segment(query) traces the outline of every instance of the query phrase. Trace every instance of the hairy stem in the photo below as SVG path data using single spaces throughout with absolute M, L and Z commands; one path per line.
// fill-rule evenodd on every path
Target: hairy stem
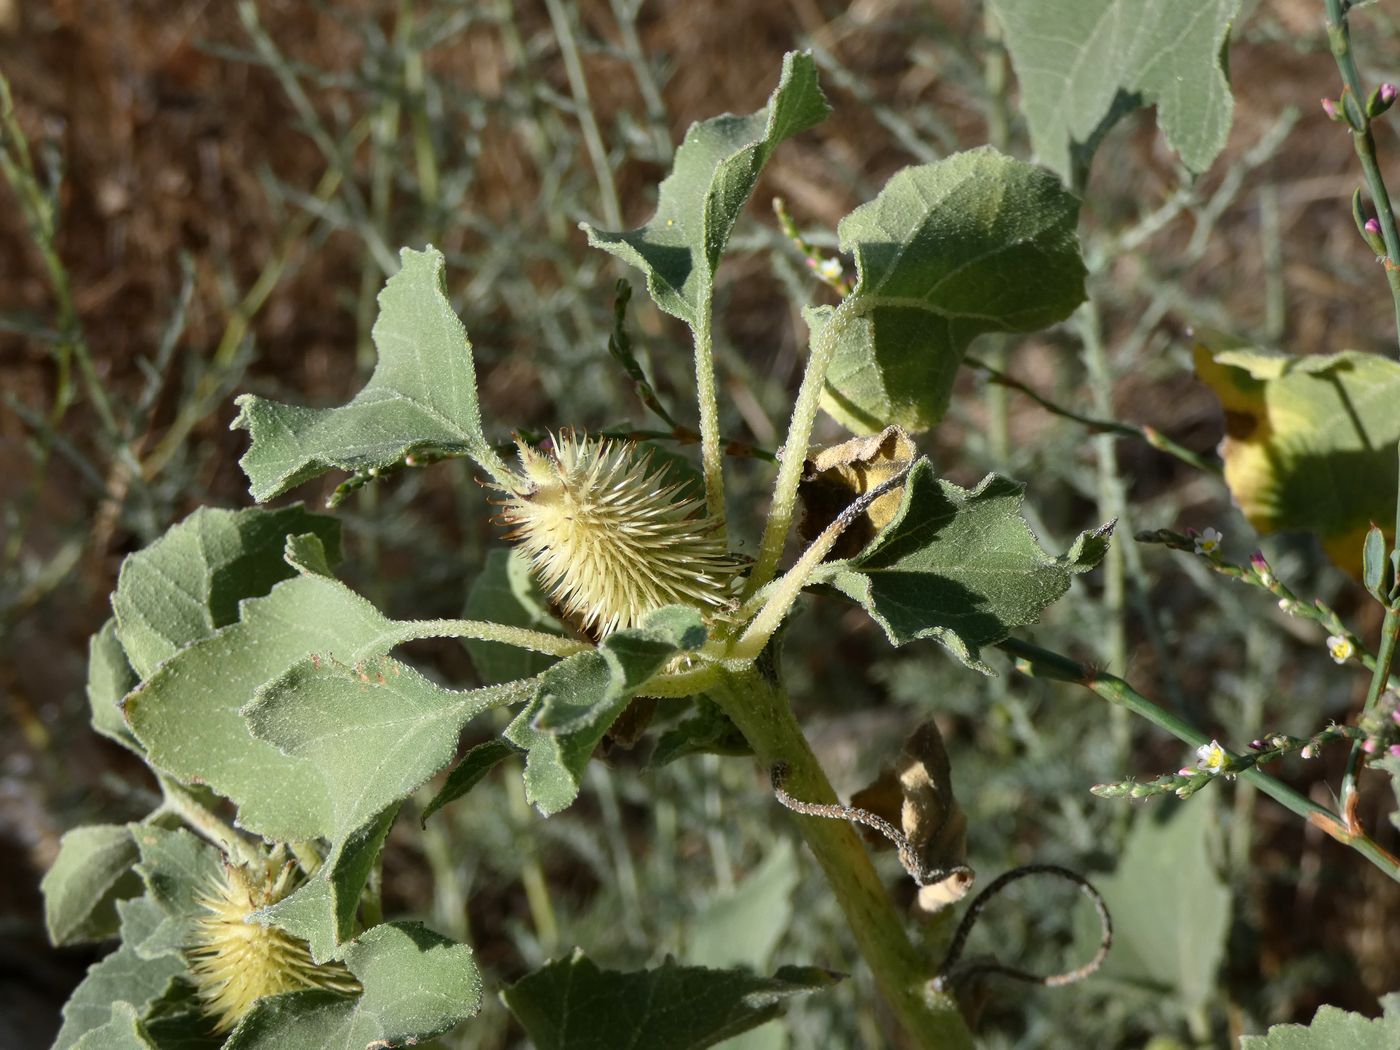
M 1027 675 L 1072 683 L 1086 688 L 1117 706 L 1146 719 L 1193 748 L 1209 744 L 1210 738 L 1194 726 L 1162 708 L 1138 692 L 1127 682 L 1112 675 L 1102 673 L 1060 654 L 1017 639 L 1008 639 L 997 646 L 1015 659 L 1017 671 Z M 1351 827 L 1335 813 L 1313 802 L 1286 785 L 1257 769 L 1249 768 L 1238 773 L 1240 777 L 1337 841 L 1357 851 L 1396 881 L 1400 881 L 1400 859 L 1390 854 L 1362 832 Z
M 707 514 L 720 524 L 719 536 L 724 537 L 725 512 L 723 478 L 723 446 L 720 434 L 712 339 L 712 303 L 710 295 L 706 294 L 701 302 L 698 322 L 694 330 L 694 359 L 701 442 L 701 454 L 706 500 Z
M 186 824 L 217 846 L 232 860 L 245 864 L 261 863 L 261 854 L 251 842 L 198 801 L 190 792 L 181 785 L 167 777 L 157 775 L 163 798 L 162 808 L 180 817 Z
M 971 1036 L 952 997 L 929 991 L 932 962 L 920 957 L 882 883 L 858 834 L 849 823 L 810 816 L 794 815 L 801 833 L 823 870 L 839 902 L 857 944 L 882 993 L 910 1039 L 907 1045 L 925 1050 L 949 1050 L 972 1047 Z M 817 803 L 834 803 L 837 797 L 794 717 L 782 686 L 755 669 L 740 674 L 726 675 L 710 693 L 744 735 L 766 773 L 779 763 L 786 765 L 785 785 L 794 796 Z
M 774 578 L 794 516 L 798 487 L 827 372 L 835 353 L 841 333 L 855 312 L 850 298 L 839 306 L 813 341 L 784 444 L 772 502 L 762 538 L 760 550 L 743 595 L 749 597 Z

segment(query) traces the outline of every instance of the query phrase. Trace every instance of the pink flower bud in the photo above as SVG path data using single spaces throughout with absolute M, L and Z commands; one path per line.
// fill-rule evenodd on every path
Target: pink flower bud
M 1382 102 L 1387 105 L 1393 103 L 1400 92 L 1394 84 L 1387 82 L 1381 85 L 1379 89 L 1379 97 Z
M 1366 221 L 1363 228 L 1369 233 L 1375 235 L 1380 235 L 1380 228 L 1379 222 L 1374 217 Z
M 1324 97 L 1321 101 L 1321 106 L 1326 114 L 1331 120 L 1336 121 L 1340 119 L 1339 111 L 1336 102 L 1332 99 Z
M 1393 757 L 1400 758 L 1400 744 L 1390 745 L 1388 749 L 1389 756 Z

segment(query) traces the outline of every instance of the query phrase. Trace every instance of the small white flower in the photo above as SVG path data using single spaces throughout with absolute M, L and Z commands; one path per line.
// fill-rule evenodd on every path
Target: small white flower
M 816 272 L 823 281 L 834 282 L 840 279 L 845 271 L 839 258 L 832 257 L 824 259 L 816 265 Z
M 1224 536 L 1213 527 L 1208 527 L 1199 535 L 1195 539 L 1195 550 L 1197 554 L 1209 556 L 1218 552 Z
M 1205 773 L 1216 774 L 1222 772 L 1230 765 L 1230 759 L 1228 753 L 1218 741 L 1212 740 L 1210 744 L 1198 747 L 1196 751 L 1197 757 L 1197 768 Z
M 1288 614 L 1292 615 L 1297 609 L 1297 604 L 1294 600 L 1287 598 L 1283 598 L 1278 601 L 1279 609 Z
M 1330 657 L 1339 665 L 1344 663 L 1355 654 L 1355 646 L 1350 639 L 1342 635 L 1330 635 L 1326 640 Z

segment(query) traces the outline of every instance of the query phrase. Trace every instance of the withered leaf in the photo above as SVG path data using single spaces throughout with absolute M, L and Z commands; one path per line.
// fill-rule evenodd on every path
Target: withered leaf
M 957 802 L 952 789 L 950 763 L 937 726 L 930 720 L 917 727 L 905 742 L 895 766 L 885 768 L 874 783 L 851 798 L 852 805 L 875 813 L 902 830 L 926 872 L 947 871 L 949 875 L 920 887 L 917 906 L 929 914 L 961 899 L 971 887 L 972 878 L 966 867 L 966 816 Z M 877 848 L 889 848 L 892 844 L 874 832 L 863 828 L 864 835 Z
M 875 435 L 855 438 L 835 446 L 818 450 L 806 460 L 798 492 L 805 508 L 798 530 L 804 540 L 813 541 L 853 501 L 908 467 L 917 456 L 917 449 L 908 434 L 898 426 L 892 425 Z M 864 514 L 847 528 L 825 560 L 850 558 L 858 554 L 893 517 L 900 505 L 904 487 L 898 486 L 875 500 Z

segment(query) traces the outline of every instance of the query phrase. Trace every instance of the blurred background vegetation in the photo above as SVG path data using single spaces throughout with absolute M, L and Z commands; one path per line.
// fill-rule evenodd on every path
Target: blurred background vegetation
M 0 0 L 0 64 L 14 99 L 2 133 L 13 184 L 0 188 L 0 678 L 8 726 L 0 748 L 0 1046 L 44 1046 L 69 989 L 101 951 L 48 949 L 37 885 L 67 827 L 140 817 L 155 796 L 144 769 L 87 729 L 86 639 L 103 622 L 119 562 L 199 505 L 247 506 L 230 394 L 243 389 L 316 405 L 345 401 L 371 369 L 374 298 L 402 245 L 436 244 L 448 254 L 450 290 L 474 342 L 488 422 L 525 429 L 652 425 L 606 349 L 619 264 L 585 247 L 578 220 L 618 229 L 647 219 L 674 145 L 692 120 L 762 105 L 788 48 L 813 48 L 835 116 L 777 153 L 722 270 L 716 308 L 725 434 L 771 448 L 781 434 L 805 350 L 799 306 L 823 297 L 766 206 L 779 195 L 815 244 L 898 168 L 987 142 L 1026 157 L 1013 76 L 978 0 L 719 0 L 703 5 L 664 0 L 262 0 L 242 4 L 160 0 Z M 813 742 L 843 795 L 863 787 L 921 719 L 942 727 L 982 881 L 1020 862 L 1060 862 L 1115 885 L 1121 943 L 1106 973 L 1065 991 L 997 985 L 979 1006 L 989 1047 L 1211 1047 L 1332 1003 L 1374 1014 L 1376 996 L 1400 986 L 1400 893 L 1380 872 L 1240 784 L 1210 788 L 1184 806 L 1097 801 L 1089 785 L 1181 766 L 1182 747 L 1068 686 L 970 674 L 928 644 L 893 653 L 857 611 L 814 599 L 789 631 L 787 672 Z M 1229 53 L 1237 104 L 1229 151 L 1202 179 L 1190 181 L 1144 111 L 1115 127 L 1094 164 L 1082 229 L 1095 301 L 1067 325 L 1033 340 L 981 340 L 972 350 L 1063 406 L 1153 427 L 1208 456 L 1224 432 L 1218 404 L 1191 373 L 1189 325 L 1206 324 L 1299 353 L 1391 347 L 1392 308 L 1377 266 L 1347 216 L 1356 167 L 1346 137 L 1315 104 L 1338 90 L 1317 0 L 1246 0 Z M 860 966 L 824 885 L 750 760 L 700 755 L 648 770 L 645 746 L 594 766 L 579 804 L 547 822 L 526 807 L 516 777 L 497 774 L 421 836 L 406 816 L 386 852 L 385 907 L 470 940 L 494 989 L 577 943 L 610 968 L 641 966 L 672 952 L 691 962 Z M 1367 678 L 1328 661 L 1320 631 L 1179 555 L 1131 542 L 1134 529 L 1217 526 L 1234 561 L 1261 545 L 1295 593 L 1328 599 L 1364 638 L 1373 638 L 1380 610 L 1303 535 L 1255 539 L 1219 480 L 1127 439 L 1096 437 L 966 368 L 945 423 L 919 441 L 943 472 L 966 485 L 994 468 L 1028 483 L 1027 514 L 1051 550 L 1108 517 L 1121 517 L 1114 563 L 1082 582 L 1030 637 L 1101 665 L 1238 747 L 1267 729 L 1304 735 L 1358 710 Z M 364 488 L 345 504 L 348 581 L 394 617 L 456 616 L 498 533 L 469 466 L 450 462 Z M 971 946 L 1049 973 L 1077 949 L 1073 892 L 1026 887 L 991 908 Z M 880 1006 L 858 971 L 834 992 L 797 1003 L 786 1022 L 792 1048 L 890 1046 Z M 629 319 L 635 349 L 682 420 L 691 403 L 688 335 L 637 297 Z M 1360 13 L 1354 35 L 1363 73 L 1395 73 L 1400 23 L 1379 6 Z M 754 547 L 771 466 L 737 459 L 730 469 L 739 533 Z M 523 1037 L 489 993 L 484 1013 L 448 1041 L 461 1047 L 519 1047 Z M 1324 803 L 1345 759 L 1340 750 L 1277 772 Z M 473 679 L 464 649 L 444 642 L 414 644 L 409 655 L 448 683 Z M 1362 819 L 1394 851 L 1390 786 L 1363 777 Z M 1400 177 L 1400 143 L 1380 124 L 1380 157 Z M 300 493 L 315 506 L 334 478 Z

